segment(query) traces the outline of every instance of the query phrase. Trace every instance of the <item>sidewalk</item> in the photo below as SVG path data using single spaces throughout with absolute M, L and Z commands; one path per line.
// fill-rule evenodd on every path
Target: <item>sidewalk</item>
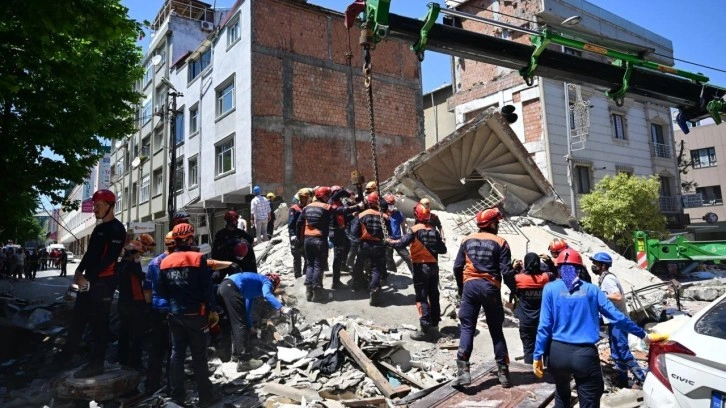
M 38 301 L 46 303 L 52 303 L 57 298 L 64 295 L 72 281 L 78 263 L 69 263 L 67 267 L 67 277 L 60 277 L 60 269 L 54 269 L 37 272 L 35 281 L 29 281 L 25 279 L 14 281 L 7 279 L 0 280 L 0 295 L 5 296 L 10 296 L 30 301 Z

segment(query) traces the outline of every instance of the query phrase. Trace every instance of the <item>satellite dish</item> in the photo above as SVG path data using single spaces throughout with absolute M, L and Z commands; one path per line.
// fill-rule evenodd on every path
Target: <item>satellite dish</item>
M 133 168 L 135 169 L 136 168 L 140 165 L 141 161 L 140 157 L 137 156 L 137 157 L 133 159 L 132 163 L 131 163 Z
M 120 149 L 123 145 L 123 141 L 122 140 L 118 140 L 117 142 L 116 140 L 115 147 L 116 149 Z
M 151 62 L 154 66 L 158 66 L 161 62 L 162 60 L 162 56 L 157 54 L 158 55 L 153 56 L 151 60 Z

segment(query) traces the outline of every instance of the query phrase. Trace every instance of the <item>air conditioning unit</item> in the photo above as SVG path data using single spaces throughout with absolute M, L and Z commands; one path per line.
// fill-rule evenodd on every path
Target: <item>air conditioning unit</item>
M 212 31 L 214 27 L 212 22 L 202 21 L 201 22 L 201 29 L 204 31 L 212 32 L 210 31 Z

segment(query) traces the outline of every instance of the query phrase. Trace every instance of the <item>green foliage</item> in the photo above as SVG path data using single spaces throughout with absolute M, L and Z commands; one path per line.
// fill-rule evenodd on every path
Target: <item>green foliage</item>
M 140 48 L 135 44 L 142 25 L 128 18 L 128 10 L 117 0 L 71 0 L 59 2 L 40 0 L 3 0 L 0 4 L 0 132 L 3 147 L 0 151 L 0 172 L 4 181 L 0 184 L 0 229 L 9 229 L 9 214 L 22 214 L 35 209 L 34 204 L 41 195 L 48 195 L 55 204 L 62 203 L 62 191 L 80 183 L 103 154 L 101 138 L 117 140 L 134 131 L 134 105 L 138 103 L 140 95 L 134 91 L 134 83 L 142 76 Z M 17 194 L 29 194 L 28 200 L 17 200 Z
M 632 241 L 633 232 L 640 229 L 656 235 L 665 233 L 666 218 L 660 213 L 659 199 L 660 191 L 660 183 L 657 176 L 645 177 L 636 177 L 621 173 L 614 177 L 607 176 L 598 183 L 592 193 L 585 195 L 580 201 L 581 207 L 587 215 L 581 219 L 581 223 L 585 230 L 609 242 L 622 247 L 629 245 Z
M 3 218 L 0 222 L 0 242 L 4 243 L 10 240 L 17 242 L 22 242 L 39 239 L 43 228 L 35 217 L 33 211 L 37 206 L 37 201 L 33 199 L 31 193 L 20 193 L 13 196 L 13 201 L 17 204 L 8 208 L 8 213 L 4 214 Z

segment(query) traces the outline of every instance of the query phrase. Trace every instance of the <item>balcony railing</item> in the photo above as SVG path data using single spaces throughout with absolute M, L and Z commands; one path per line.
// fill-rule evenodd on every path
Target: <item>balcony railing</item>
M 678 212 L 680 208 L 679 205 L 679 197 L 665 196 L 659 196 L 659 203 L 661 212 Z
M 652 156 L 662 158 L 671 158 L 672 156 L 670 145 L 657 143 L 652 143 Z

